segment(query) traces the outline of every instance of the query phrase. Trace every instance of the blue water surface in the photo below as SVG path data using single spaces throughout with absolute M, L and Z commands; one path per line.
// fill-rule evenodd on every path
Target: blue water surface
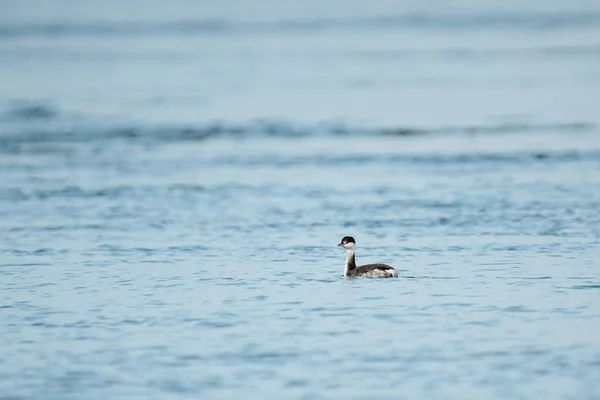
M 458 1 L 432 7 L 408 2 L 289 2 L 103 1 L 2 1 L 0 19 L 0 399 L 268 399 L 600 399 L 600 129 L 600 7 L 598 3 Z M 345 234 L 356 237 L 358 263 L 386 262 L 401 270 L 399 280 L 343 279 L 344 254 L 336 245 Z

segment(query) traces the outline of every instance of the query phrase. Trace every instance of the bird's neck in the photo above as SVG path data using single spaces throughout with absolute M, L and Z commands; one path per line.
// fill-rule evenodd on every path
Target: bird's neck
M 346 253 L 346 258 L 345 275 L 347 275 L 349 271 L 350 271 L 356 268 L 355 257 L 355 251 L 353 250 L 347 250 Z

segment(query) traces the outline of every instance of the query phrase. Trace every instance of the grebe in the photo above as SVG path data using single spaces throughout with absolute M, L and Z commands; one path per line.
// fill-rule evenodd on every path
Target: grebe
M 392 267 L 386 264 L 370 264 L 357 267 L 355 261 L 355 250 L 356 246 L 354 238 L 349 236 L 345 236 L 338 245 L 346 249 L 346 263 L 344 276 L 349 277 L 355 277 L 362 276 L 370 278 L 385 278 L 398 277 L 398 271 Z

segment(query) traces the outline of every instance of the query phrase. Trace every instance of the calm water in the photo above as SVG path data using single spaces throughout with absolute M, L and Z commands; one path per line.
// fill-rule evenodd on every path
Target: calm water
M 231 399 L 243 396 L 248 399 L 600 399 L 600 128 L 600 7 L 596 1 L 573 3 L 459 2 L 430 9 L 400 2 L 347 3 L 335 1 L 288 4 L 264 0 L 250 3 L 63 1 L 0 2 L 0 304 L 0 399 Z M 344 252 L 335 246 L 345 234 L 357 238 L 359 262 L 387 262 L 402 270 L 400 280 L 343 279 Z

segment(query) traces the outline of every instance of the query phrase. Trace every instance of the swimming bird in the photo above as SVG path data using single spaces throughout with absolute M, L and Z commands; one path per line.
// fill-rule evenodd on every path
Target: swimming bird
M 356 244 L 354 238 L 349 236 L 345 236 L 338 245 L 346 249 L 346 264 L 344 274 L 345 277 L 355 277 L 362 276 L 370 278 L 385 278 L 398 277 L 398 271 L 389 265 L 380 263 L 376 264 L 371 264 L 359 266 L 356 266 L 355 259 L 355 254 Z

